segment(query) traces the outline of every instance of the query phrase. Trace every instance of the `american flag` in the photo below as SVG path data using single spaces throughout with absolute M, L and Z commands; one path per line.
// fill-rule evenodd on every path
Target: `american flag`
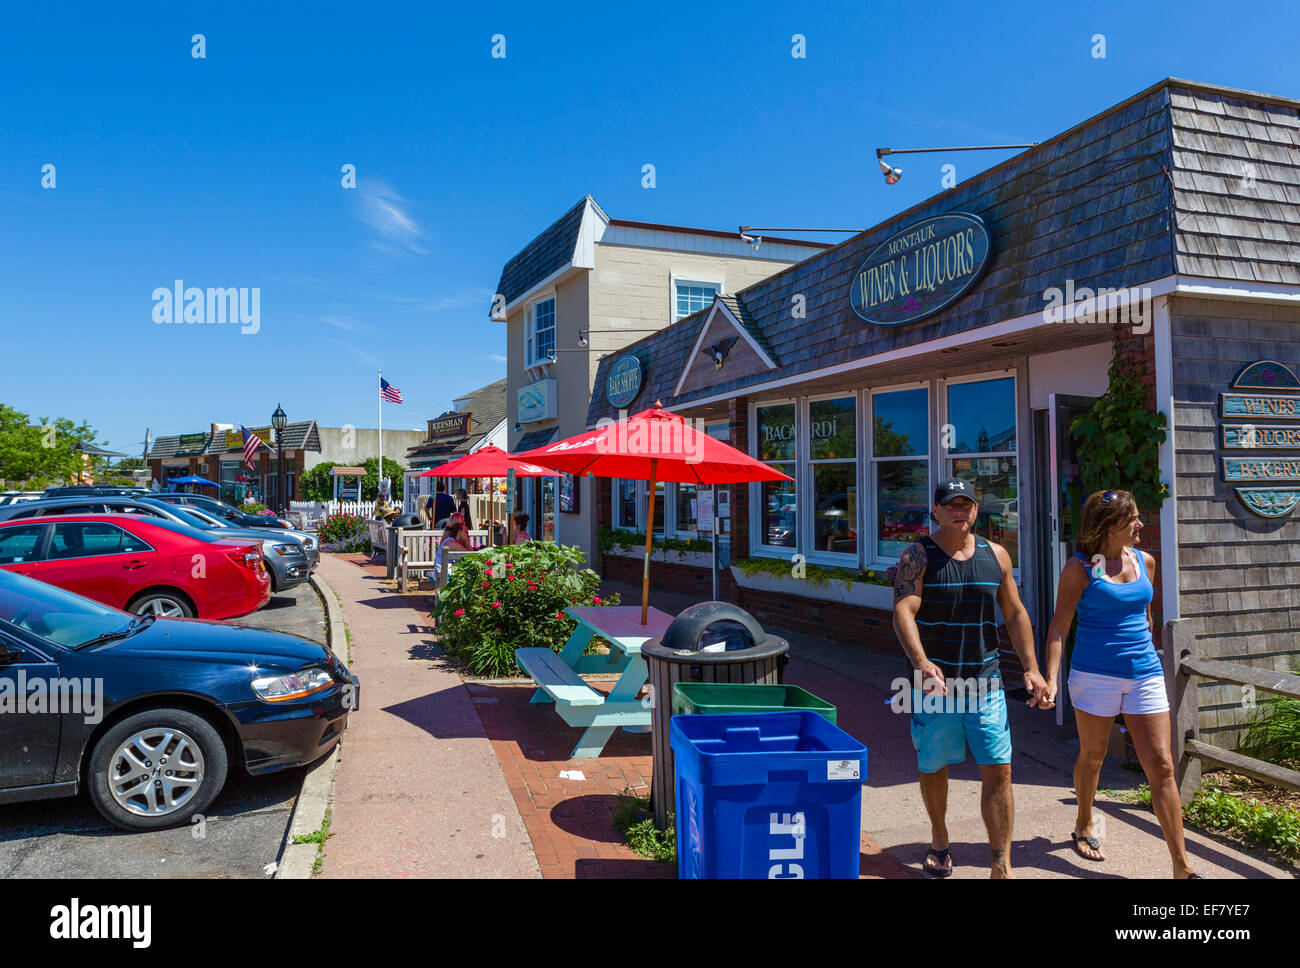
M 241 429 L 244 441 L 244 461 L 247 467 L 252 471 L 253 467 L 252 458 L 259 447 L 267 446 L 263 441 L 245 427 L 241 425 Z
M 387 382 L 386 380 L 381 377 L 380 382 L 380 394 L 383 399 L 391 403 L 402 404 L 403 402 L 401 391 Z

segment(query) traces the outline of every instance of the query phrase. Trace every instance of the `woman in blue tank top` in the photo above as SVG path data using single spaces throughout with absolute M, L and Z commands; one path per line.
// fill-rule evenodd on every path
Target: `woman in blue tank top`
M 1048 631 L 1046 666 L 1049 688 L 1055 688 L 1065 639 L 1077 613 L 1078 618 L 1068 688 L 1080 739 L 1080 752 L 1073 771 L 1079 811 L 1071 837 L 1075 852 L 1091 861 L 1104 861 L 1094 827 L 1092 806 L 1115 715 L 1122 714 L 1151 789 L 1153 807 L 1165 836 L 1176 878 L 1204 877 L 1193 871 L 1185 848 L 1181 805 L 1171 756 L 1169 710 L 1162 665 L 1152 640 L 1150 607 L 1153 597 L 1154 558 L 1136 548 L 1142 527 L 1136 502 L 1131 492 L 1110 490 L 1092 494 L 1085 503 L 1077 553 L 1068 561 L 1060 577 L 1055 612 Z

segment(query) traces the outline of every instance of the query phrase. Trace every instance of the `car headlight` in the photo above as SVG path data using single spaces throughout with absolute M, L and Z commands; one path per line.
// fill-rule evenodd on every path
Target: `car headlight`
M 293 554 L 294 550 L 293 546 L 285 544 L 276 544 L 271 547 L 276 553 L 282 556 Z
M 296 700 L 327 690 L 336 684 L 328 670 L 313 668 L 282 676 L 271 676 L 254 679 L 251 683 L 251 687 L 257 696 L 266 702 L 280 702 Z

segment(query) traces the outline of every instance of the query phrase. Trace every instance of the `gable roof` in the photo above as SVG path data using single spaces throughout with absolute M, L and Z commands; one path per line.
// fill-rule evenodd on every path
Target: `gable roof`
M 306 420 L 287 424 L 283 433 L 283 446 L 285 450 L 305 450 L 319 452 L 321 447 L 316 420 Z M 226 429 L 220 429 L 214 433 L 210 430 L 194 432 L 204 434 L 206 439 L 202 449 L 196 453 L 186 453 L 186 457 L 233 454 L 239 452 L 228 449 L 225 444 Z M 182 435 L 170 435 L 154 438 L 148 454 L 150 460 L 176 457 L 180 447 L 179 442 Z M 275 450 L 275 446 L 266 441 L 271 450 Z
M 495 291 L 502 296 L 508 305 L 566 265 L 574 261 L 584 214 L 589 203 L 596 205 L 590 195 L 586 195 L 531 241 L 504 265 Z
M 455 438 L 445 438 L 434 441 L 424 441 L 407 449 L 407 458 L 412 467 L 433 464 L 466 454 L 479 442 L 507 418 L 507 380 L 504 378 L 456 398 L 466 401 L 460 412 L 470 413 L 469 434 Z

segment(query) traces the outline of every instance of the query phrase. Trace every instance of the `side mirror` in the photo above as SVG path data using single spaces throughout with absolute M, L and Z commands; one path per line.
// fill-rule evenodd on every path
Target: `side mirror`
M 15 663 L 22 659 L 24 653 L 17 651 L 12 651 L 7 649 L 3 641 L 0 641 L 0 666 L 3 666 Z

